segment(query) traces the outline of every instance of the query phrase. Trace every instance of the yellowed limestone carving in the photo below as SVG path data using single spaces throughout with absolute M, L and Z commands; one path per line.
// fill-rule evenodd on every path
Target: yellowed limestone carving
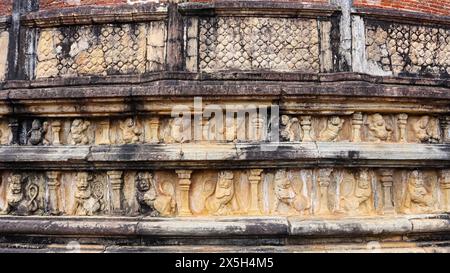
M 433 119 L 428 116 L 422 116 L 417 122 L 413 124 L 413 130 L 417 139 L 421 142 L 423 142 L 438 143 L 440 139 L 438 124 L 437 120 Z
M 37 199 L 39 192 L 39 188 L 36 184 L 32 183 L 28 183 L 28 187 L 24 187 L 28 179 L 23 177 L 19 174 L 12 174 L 8 179 L 8 183 L 6 197 L 6 206 L 0 213 L 2 214 L 25 215 L 29 215 L 35 213 L 39 209 L 39 205 Z
M 85 145 L 89 144 L 89 139 L 87 135 L 87 129 L 88 129 L 90 125 L 90 121 L 84 121 L 81 119 L 76 119 L 72 122 L 70 131 L 71 139 L 71 145 Z
M 93 187 L 94 181 L 94 176 L 89 174 L 85 172 L 77 173 L 76 189 L 75 196 L 75 202 L 72 211 L 72 215 L 89 216 L 99 213 L 103 209 L 103 205 L 101 200 L 103 196 L 102 197 L 101 189 L 95 188 Z
M 288 214 L 303 213 L 301 214 L 307 213 L 310 207 L 309 200 L 294 190 L 292 183 L 288 177 L 285 170 L 278 170 L 275 175 L 274 181 L 275 193 L 275 201 L 273 209 L 273 213 L 283 213 Z
M 414 171 L 409 175 L 404 202 L 404 211 L 407 213 L 426 213 L 431 212 L 434 204 L 432 193 L 428 191 L 425 185 L 424 181 L 423 174 L 417 171 Z
M 330 117 L 327 121 L 326 127 L 320 132 L 319 136 L 319 140 L 322 141 L 335 141 L 339 135 L 339 133 L 341 130 L 343 126 L 344 122 L 341 118 L 337 116 Z
M 372 115 L 368 116 L 369 138 L 370 141 L 380 142 L 383 141 L 387 141 L 389 140 L 392 133 L 392 129 L 386 122 L 382 115 L 377 113 Z
M 341 211 L 350 214 L 367 214 L 373 211 L 372 198 L 372 190 L 370 178 L 369 174 L 367 170 L 361 170 L 358 175 L 356 182 L 352 175 L 352 181 L 353 189 L 348 195 L 341 197 L 340 207 Z
M 140 127 L 137 123 L 135 119 L 131 118 L 127 118 L 125 121 L 121 121 L 119 126 L 122 132 L 122 144 L 135 144 L 140 142 L 140 137 L 142 133 L 142 131 Z
M 229 215 L 234 213 L 239 210 L 239 206 L 235 198 L 234 185 L 234 176 L 233 172 L 229 171 L 223 171 L 218 174 L 218 180 L 216 184 L 215 190 L 206 200 L 205 207 L 208 214 L 217 215 Z
M 294 117 L 292 118 L 284 114 L 281 118 L 281 123 L 282 127 L 281 134 L 281 138 L 286 141 L 300 141 L 301 139 L 301 129 L 299 119 Z
M 139 212 L 144 214 L 148 214 L 153 217 L 164 216 L 171 216 L 175 214 L 176 210 L 176 202 L 172 195 L 172 194 L 165 192 L 163 189 L 157 190 L 156 183 L 152 174 L 145 172 L 138 172 L 135 177 L 135 181 L 137 190 L 136 195 L 137 200 L 140 206 L 139 208 Z

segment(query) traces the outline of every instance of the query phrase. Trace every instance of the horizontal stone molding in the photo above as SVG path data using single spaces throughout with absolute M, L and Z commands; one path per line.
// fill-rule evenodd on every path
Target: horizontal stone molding
M 95 24 L 116 23 L 139 22 L 159 20 L 165 20 L 167 17 L 167 5 L 157 4 L 143 5 L 132 6 L 128 5 L 124 6 L 123 5 L 110 7 L 79 7 L 39 11 L 29 13 L 21 17 L 21 24 L 25 26 L 36 27 L 41 28 L 68 25 L 80 25 Z
M 315 4 L 285 2 L 265 1 L 218 1 L 211 3 L 202 3 L 188 2 L 179 4 L 179 11 L 185 15 L 212 16 L 218 15 L 225 16 L 272 16 L 276 17 L 279 16 L 297 16 L 305 17 L 330 16 L 341 10 L 336 5 L 324 4 L 319 5 Z
M 11 17 L 9 16 L 0 16 L 0 29 L 3 29 L 9 26 L 11 22 Z
M 179 144 L 99 146 L 30 147 L 6 146 L 0 147 L 0 169 L 46 169 L 57 170 L 62 169 L 75 170 L 80 168 L 87 169 L 125 169 L 129 168 L 144 169 L 152 168 L 163 169 L 174 169 L 182 167 L 192 169 L 218 168 L 285 167 L 345 166 L 352 167 L 405 167 L 409 168 L 426 167 L 433 167 L 440 168 L 450 166 L 450 146 L 446 144 L 431 145 L 427 144 L 407 144 L 339 143 L 313 142 L 309 143 L 289 143 L 267 144 L 277 149 L 270 151 L 262 151 L 260 144 Z
M 0 235 L 4 236 L 25 234 L 29 236 L 107 237 L 112 236 L 122 236 L 130 238 L 134 236 L 147 237 L 158 237 L 162 239 L 170 237 L 185 238 L 189 237 L 212 238 L 224 237 L 231 238 L 247 236 L 260 236 L 266 238 L 273 236 L 284 238 L 309 237 L 323 238 L 332 237 L 356 237 L 365 236 L 372 237 L 381 236 L 412 235 L 432 233 L 448 233 L 450 229 L 448 215 L 412 215 L 408 216 L 400 216 L 335 219 L 325 219 L 321 218 L 305 220 L 294 217 L 213 218 L 188 218 L 184 219 L 113 217 L 25 217 L 0 216 Z

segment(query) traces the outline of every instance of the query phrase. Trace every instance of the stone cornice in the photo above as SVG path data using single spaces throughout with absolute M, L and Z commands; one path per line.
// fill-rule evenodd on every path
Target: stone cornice
M 223 16 L 256 16 L 303 17 L 319 17 L 317 16 L 329 17 L 341 10 L 335 5 L 329 5 L 321 4 L 322 5 L 309 4 L 268 1 L 216 1 L 212 3 L 191 3 L 191 2 L 179 4 L 179 11 L 185 15 L 208 16 L 214 16 L 218 15 Z
M 22 16 L 21 20 L 21 24 L 25 26 L 40 27 L 39 28 L 66 25 L 77 25 L 109 23 L 142 22 L 142 21 L 163 20 L 167 18 L 167 6 L 162 4 L 150 4 L 148 5 L 132 5 L 134 6 L 124 5 L 107 7 L 82 7 L 68 8 L 57 10 L 53 10 L 33 12 Z
M 60 146 L 46 147 L 4 146 L 0 147 L 0 169 L 31 170 L 78 170 L 82 169 L 109 170 L 147 169 L 151 168 L 164 169 L 177 169 L 181 168 L 192 169 L 223 168 L 228 169 L 290 167 L 294 168 L 321 167 L 360 167 L 425 168 L 441 168 L 450 166 L 450 146 L 446 144 L 406 144 L 348 143 L 308 142 L 301 143 L 295 142 L 265 144 L 271 150 L 262 150 L 260 144 L 246 143 L 222 143 L 150 144 L 103 146 Z
M 416 24 L 430 24 L 440 26 L 450 26 L 450 16 L 441 16 L 422 13 L 383 9 L 379 8 L 353 8 L 352 15 L 358 15 L 364 17 L 392 22 Z

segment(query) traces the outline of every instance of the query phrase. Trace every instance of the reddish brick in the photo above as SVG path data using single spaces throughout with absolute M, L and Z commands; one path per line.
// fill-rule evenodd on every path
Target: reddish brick
M 7 15 L 11 14 L 12 8 L 12 6 L 13 0 L 0 0 L 0 15 Z
M 395 0 L 354 0 L 354 7 L 378 8 L 399 10 L 404 11 L 426 13 L 430 14 L 439 15 L 450 16 L 450 0 L 401 0 L 403 1 Z

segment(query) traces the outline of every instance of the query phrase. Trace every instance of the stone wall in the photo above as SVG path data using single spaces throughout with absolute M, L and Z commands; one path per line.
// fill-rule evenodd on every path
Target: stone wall
M 148 2 L 130 6 L 123 1 L 106 1 L 92 8 L 91 1 L 41 1 L 28 6 L 16 5 L 12 11 L 16 16 L 3 16 L 0 22 L 0 200 L 2 244 L 23 244 L 26 249 L 43 238 L 44 248 L 81 236 L 88 243 L 121 246 L 130 242 L 134 245 L 195 244 L 229 244 L 224 238 L 247 244 L 305 245 L 301 236 L 310 236 L 317 240 L 333 239 L 336 244 L 377 239 L 396 243 L 439 242 L 447 240 L 448 226 L 443 224 L 450 209 L 450 118 L 448 18 L 431 14 L 387 12 L 368 8 L 352 8 L 343 1 L 264 1 L 224 1 L 185 3 Z M 187 217 L 206 241 L 192 241 L 192 230 L 182 231 Z M 22 241 L 20 233 L 35 241 Z M 253 239 L 242 241 L 243 234 Z

